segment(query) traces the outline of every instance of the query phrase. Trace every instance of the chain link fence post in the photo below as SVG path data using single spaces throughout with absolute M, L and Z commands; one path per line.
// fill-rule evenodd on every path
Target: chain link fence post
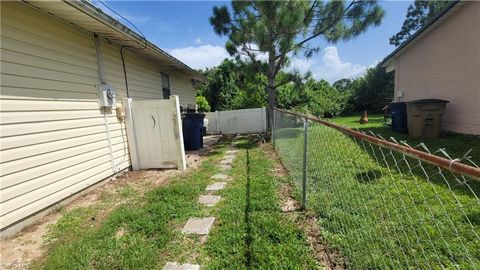
M 308 120 L 305 116 L 305 118 L 303 118 L 303 129 L 304 135 L 303 156 L 303 169 L 302 190 L 302 208 L 306 210 L 306 205 L 307 197 L 306 199 L 307 183 L 307 144 L 308 124 Z

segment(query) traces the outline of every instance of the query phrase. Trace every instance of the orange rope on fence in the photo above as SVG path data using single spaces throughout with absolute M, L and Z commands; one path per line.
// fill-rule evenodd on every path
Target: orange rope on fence
M 303 114 L 275 108 L 275 110 L 281 112 L 295 116 L 302 117 L 314 122 L 324 125 L 337 130 L 345 134 L 350 135 L 356 138 L 367 141 L 369 142 L 408 156 L 456 173 L 468 176 L 477 181 L 480 181 L 480 168 L 461 163 L 455 160 L 452 160 L 438 156 L 412 148 L 394 143 L 365 134 L 324 120 L 319 119 L 319 118 Z

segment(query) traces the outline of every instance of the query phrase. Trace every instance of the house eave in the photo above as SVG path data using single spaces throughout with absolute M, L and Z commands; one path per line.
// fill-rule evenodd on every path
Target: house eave
M 427 35 L 441 24 L 448 18 L 465 4 L 465 1 L 454 1 L 440 13 L 436 16 L 427 24 L 421 28 L 416 32 L 408 39 L 400 45 L 391 53 L 380 62 L 378 66 L 386 68 L 394 64 L 397 59 L 406 51 L 420 41 L 423 37 Z
M 193 78 L 197 80 L 202 80 L 203 76 L 196 71 L 158 47 L 112 17 L 90 3 L 86 1 L 77 0 L 73 1 L 40 1 L 24 0 L 23 2 L 33 7 L 89 32 L 94 33 L 115 45 L 129 47 L 136 53 L 150 60 L 157 61 L 188 74 Z

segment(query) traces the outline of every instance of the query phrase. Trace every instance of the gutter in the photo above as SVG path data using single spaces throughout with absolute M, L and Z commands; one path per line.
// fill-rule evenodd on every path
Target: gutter
M 84 0 L 79 0 L 75 1 L 64 1 L 64 3 L 69 5 L 74 8 L 87 15 L 99 22 L 123 35 L 125 35 L 130 39 L 140 44 L 147 43 L 147 48 L 151 49 L 165 58 L 174 64 L 181 68 L 194 73 L 201 76 L 198 72 L 193 69 L 182 62 L 161 49 L 154 44 L 149 41 L 145 39 L 129 28 L 101 10 L 90 3 Z

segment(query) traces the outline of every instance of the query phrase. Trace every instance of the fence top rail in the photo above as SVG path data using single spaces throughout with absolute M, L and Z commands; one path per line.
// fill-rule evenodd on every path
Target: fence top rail
M 343 133 L 354 137 L 391 150 L 422 161 L 432 165 L 437 166 L 446 170 L 449 170 L 455 173 L 467 176 L 477 181 L 480 181 L 480 168 L 461 163 L 456 159 L 448 159 L 409 147 L 405 146 L 369 135 L 321 119 L 308 115 L 276 108 L 274 110 L 298 117 L 305 118 L 309 120 L 337 130 Z

